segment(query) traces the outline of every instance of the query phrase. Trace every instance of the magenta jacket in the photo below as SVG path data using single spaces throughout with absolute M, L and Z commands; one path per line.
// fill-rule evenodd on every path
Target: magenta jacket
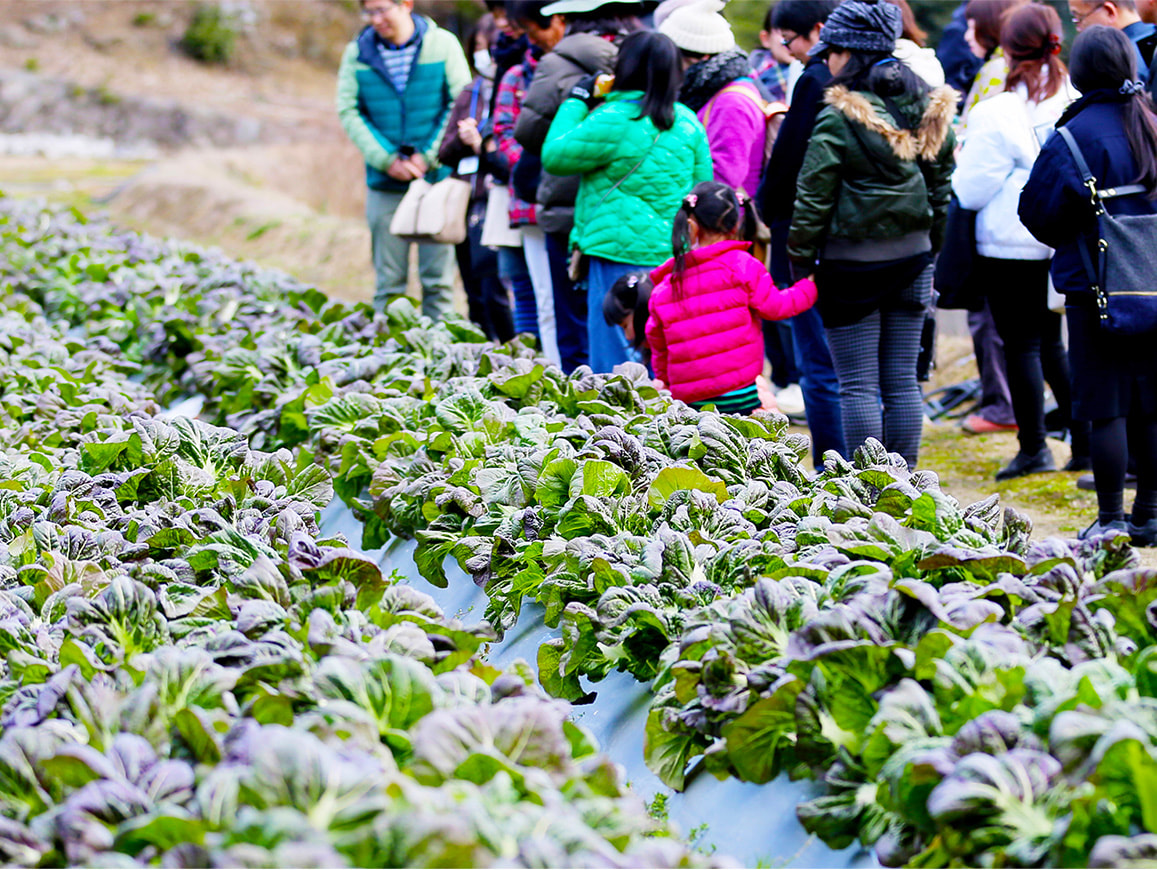
M 714 168 L 714 179 L 744 192 L 750 197 L 756 196 L 763 168 L 764 148 L 766 137 L 766 118 L 763 108 L 763 101 L 753 81 L 747 78 L 740 78 L 720 90 L 697 114 L 706 131 Z
M 809 309 L 816 301 L 816 284 L 806 278 L 787 290 L 777 290 L 763 264 L 749 254 L 749 242 L 725 241 L 690 251 L 686 256 L 679 299 L 672 284 L 673 258 L 651 272 L 654 289 L 650 297 L 646 335 L 655 377 L 665 382 L 675 398 L 688 402 L 712 398 L 752 385 L 763 370 L 764 350 L 761 319 L 782 320 Z

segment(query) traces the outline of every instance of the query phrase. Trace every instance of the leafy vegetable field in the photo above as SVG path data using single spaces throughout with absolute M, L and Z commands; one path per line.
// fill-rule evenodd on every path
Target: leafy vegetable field
M 6 664 L 0 689 L 0 859 L 18 865 L 676 866 L 704 862 L 647 814 L 565 702 L 586 703 L 612 671 L 651 686 L 643 749 L 648 766 L 674 790 L 703 775 L 766 784 L 779 775 L 817 780 L 822 793 L 797 808 L 803 826 L 837 849 L 859 841 L 890 866 L 1116 866 L 1157 859 L 1157 573 L 1139 569 L 1125 538 L 1032 542 L 1028 521 L 993 498 L 962 509 L 930 471 L 912 472 L 873 442 L 811 478 L 802 467 L 808 444 L 777 417 L 735 418 L 694 411 L 657 394 L 641 368 L 566 377 L 519 341 L 494 347 L 466 322 L 429 323 L 402 299 L 383 314 L 334 302 L 288 279 L 202 251 L 125 234 L 75 214 L 0 200 L 0 389 L 0 603 Z M 363 524 L 361 546 L 373 550 L 395 537 L 413 538 L 415 568 L 436 587 L 467 574 L 486 593 L 485 623 L 466 626 L 316 522 L 335 493 Z M 536 618 L 555 630 L 527 665 L 494 666 L 485 655 L 500 638 Z M 160 409 L 192 395 L 205 399 L 198 420 L 167 416 Z

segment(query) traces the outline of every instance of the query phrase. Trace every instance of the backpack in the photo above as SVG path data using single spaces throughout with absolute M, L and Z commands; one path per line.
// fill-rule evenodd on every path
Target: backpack
M 764 100 L 750 88 L 738 83 L 732 83 L 723 88 L 708 102 L 703 121 L 704 128 L 707 125 L 714 102 L 721 95 L 725 93 L 735 93 L 740 94 L 758 106 L 764 117 L 766 134 L 764 148 L 763 161 L 765 165 L 769 159 L 788 107 L 784 102 L 769 102 Z

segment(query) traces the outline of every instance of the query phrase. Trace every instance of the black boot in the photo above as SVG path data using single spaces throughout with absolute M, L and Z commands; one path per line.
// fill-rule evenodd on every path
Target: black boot
M 1032 474 L 1055 471 L 1057 466 L 1047 445 L 1034 454 L 1019 452 L 1007 466 L 996 474 L 995 478 L 998 482 Z

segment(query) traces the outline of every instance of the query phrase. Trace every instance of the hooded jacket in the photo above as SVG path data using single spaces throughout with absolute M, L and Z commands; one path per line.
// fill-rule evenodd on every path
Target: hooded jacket
M 423 155 L 431 169 L 426 178 L 434 182 L 450 173 L 438 169 L 438 152 L 453 101 L 472 81 L 469 67 L 456 37 L 423 16 L 413 15 L 420 45 L 404 90 L 400 94 L 386 71 L 378 49 L 381 39 L 369 25 L 345 48 L 338 75 L 336 106 L 343 128 L 362 154 L 366 164 L 367 185 L 372 189 L 399 192 L 407 190 L 409 183 L 390 178 L 386 172 L 404 145 Z
M 589 256 L 651 268 L 670 257 L 673 220 L 683 198 L 695 184 L 712 179 L 712 161 L 704 129 L 687 106 L 676 103 L 673 127 L 660 132 L 648 116 L 640 117 L 641 91 L 611 91 L 603 104 L 591 112 L 581 99 L 568 99 L 559 110 L 542 151 L 543 169 L 558 175 L 582 175 L 575 211 L 575 224 L 570 243 Z
M 977 105 L 971 114 L 969 135 L 959 153 L 951 185 L 963 208 L 977 211 L 976 242 L 978 254 L 985 257 L 1018 260 L 1045 260 L 1051 258 L 1052 250 L 1034 239 L 1016 215 L 1020 194 L 1040 150 L 1039 131 L 1049 132 L 1066 106 L 1076 97 L 1066 77 L 1057 94 L 1038 103 L 1029 102 L 1023 84 L 1014 91 L 998 94 Z
M 901 38 L 896 41 L 896 48 L 892 55 L 905 64 L 932 88 L 936 88 L 945 85 L 945 72 L 933 49 L 922 47 L 912 40 Z
M 829 88 L 801 169 L 788 242 L 788 254 L 798 263 L 807 267 L 821 259 L 873 262 L 894 261 L 939 249 L 947 214 L 955 141 L 951 126 L 958 96 L 952 88 L 937 88 L 928 95 L 905 95 L 893 101 L 907 127 L 900 127 L 883 100 L 877 95 L 836 86 Z
M 749 254 L 750 243 L 723 241 L 687 252 L 679 296 L 673 286 L 674 259 L 670 259 L 651 273 L 654 289 L 650 297 L 646 334 L 655 376 L 667 384 L 674 397 L 688 403 L 716 397 L 752 385 L 763 370 L 764 352 L 761 320 L 783 320 L 810 308 L 816 301 L 816 284 L 806 279 L 786 290 L 777 290 L 763 264 Z
M 617 45 L 612 41 L 587 32 L 567 35 L 539 61 L 534 80 L 526 92 L 515 128 L 515 139 L 531 154 L 540 155 L 555 116 L 576 82 L 591 74 L 613 72 L 617 54 Z M 538 185 L 538 223 L 548 233 L 570 233 L 574 223 L 574 209 L 579 187 L 578 176 L 559 176 L 543 172 Z

